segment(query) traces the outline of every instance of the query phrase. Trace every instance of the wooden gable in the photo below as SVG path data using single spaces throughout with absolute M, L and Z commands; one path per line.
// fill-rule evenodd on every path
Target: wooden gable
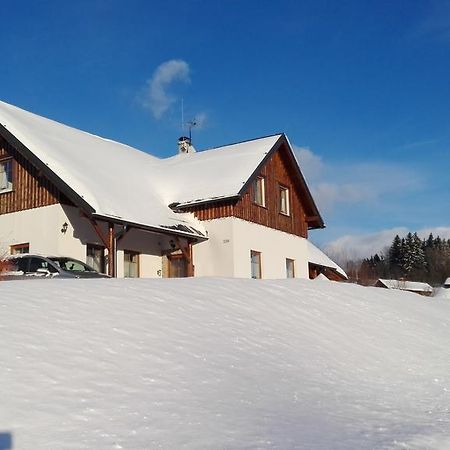
M 13 189 L 8 192 L 0 193 L 0 215 L 35 208 L 61 203 L 70 203 L 64 195 L 57 189 L 55 185 L 51 182 L 14 147 L 0 136 L 0 161 L 12 160 L 12 169 Z
M 270 153 L 261 166 L 255 172 L 245 185 L 239 197 L 222 201 L 193 206 L 185 209 L 194 213 L 199 220 L 207 220 L 228 217 L 235 217 L 306 238 L 308 234 L 308 229 L 323 227 L 323 224 L 303 179 L 293 158 L 287 142 L 282 141 L 280 146 Z M 253 180 L 258 177 L 264 177 L 265 199 L 264 206 L 254 203 Z M 289 216 L 280 212 L 280 186 L 288 189 L 290 209 Z

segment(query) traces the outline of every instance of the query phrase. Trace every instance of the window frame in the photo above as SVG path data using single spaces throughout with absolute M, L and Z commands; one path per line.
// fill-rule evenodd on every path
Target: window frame
M 13 158 L 8 156 L 9 157 L 0 157 L 0 165 L 10 163 L 10 170 L 5 172 L 8 174 L 8 171 L 10 175 L 10 180 L 11 186 L 4 189 L 0 189 L 0 195 L 14 191 L 14 184 L 15 186 L 14 179 L 14 160 Z M 7 178 L 7 184 L 8 182 L 8 176 Z
M 262 279 L 262 256 L 261 252 L 254 250 L 250 250 L 250 254 L 251 274 L 251 278 L 254 279 Z M 254 257 L 258 258 L 257 259 L 257 265 L 256 263 L 257 271 L 257 276 L 254 276 Z
M 17 244 L 10 245 L 9 251 L 10 255 L 17 255 L 26 254 L 30 253 L 30 246 L 29 242 L 25 243 Z M 22 251 L 23 249 L 27 249 L 27 251 Z
M 265 177 L 260 175 L 255 178 L 253 182 L 253 203 L 261 207 L 266 207 L 266 194 L 265 181 Z M 261 201 L 259 201 L 258 197 L 260 193 Z
M 141 253 L 131 250 L 123 250 L 124 258 L 124 267 L 123 274 L 124 278 L 140 278 L 140 257 Z M 126 275 L 126 270 L 125 270 L 127 262 L 125 258 L 127 254 L 130 255 L 137 256 L 137 263 L 136 261 L 137 267 L 136 276 L 132 276 Z
M 295 266 L 295 260 L 291 258 L 286 258 L 286 278 L 288 279 L 295 278 L 295 271 L 296 273 Z M 292 264 L 292 276 L 289 276 L 290 272 L 289 264 Z
M 286 216 L 290 216 L 291 215 L 290 204 L 290 190 L 287 186 L 280 184 L 279 183 L 278 196 L 278 205 L 279 213 Z M 286 208 L 287 209 L 283 210 L 283 194 L 285 199 Z
M 86 246 L 86 264 L 90 266 L 96 270 L 100 273 L 106 274 L 107 260 L 105 254 L 105 247 L 101 245 L 97 244 L 87 243 Z M 92 256 L 88 254 L 90 248 L 91 249 L 97 250 L 101 252 L 100 259 L 100 269 L 102 270 L 97 270 L 96 266 L 97 265 L 89 263 L 88 258 Z

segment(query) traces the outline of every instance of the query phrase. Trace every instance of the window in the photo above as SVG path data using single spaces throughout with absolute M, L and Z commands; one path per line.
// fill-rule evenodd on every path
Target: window
M 289 215 L 290 214 L 289 207 L 289 189 L 285 187 L 280 185 L 279 188 L 279 210 L 281 214 Z
M 12 172 L 12 159 L 0 161 L 0 194 L 4 192 L 8 192 L 13 189 Z
M 286 262 L 286 277 L 289 278 L 294 278 L 295 276 L 295 271 L 294 269 L 295 265 L 295 261 L 292 259 L 288 259 L 287 257 Z
M 86 263 L 97 271 L 101 273 L 105 273 L 105 260 L 104 247 L 92 244 L 87 244 L 86 251 Z
M 265 206 L 265 179 L 262 177 L 258 177 L 254 180 L 253 185 L 253 202 L 260 206 Z
M 262 274 L 261 267 L 261 253 L 256 251 L 251 250 L 251 277 L 255 279 L 260 279 Z
M 135 278 L 139 277 L 139 253 L 131 251 L 126 251 L 125 249 L 124 254 L 124 278 Z
M 29 243 L 24 243 L 22 244 L 11 245 L 10 247 L 10 254 L 13 255 L 29 253 Z
M 50 273 L 55 273 L 57 272 L 56 268 L 55 268 L 50 264 L 45 259 L 36 257 L 31 257 L 30 260 L 28 272 L 33 273 L 37 272 L 39 268 L 40 269 L 46 271 Z

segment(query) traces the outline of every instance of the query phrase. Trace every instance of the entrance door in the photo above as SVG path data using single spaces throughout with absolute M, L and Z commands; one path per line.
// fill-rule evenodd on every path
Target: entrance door
M 188 277 L 188 263 L 184 255 L 180 254 L 177 254 L 168 256 L 169 266 L 169 278 Z

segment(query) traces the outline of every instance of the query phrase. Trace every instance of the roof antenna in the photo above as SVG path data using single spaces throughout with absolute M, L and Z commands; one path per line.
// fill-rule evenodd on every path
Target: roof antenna
M 189 139 L 192 144 L 192 128 L 196 126 L 197 124 L 196 120 L 195 118 L 188 122 L 187 123 L 189 131 Z
M 184 99 L 182 96 L 181 101 L 181 131 L 183 132 L 185 127 L 184 118 Z

